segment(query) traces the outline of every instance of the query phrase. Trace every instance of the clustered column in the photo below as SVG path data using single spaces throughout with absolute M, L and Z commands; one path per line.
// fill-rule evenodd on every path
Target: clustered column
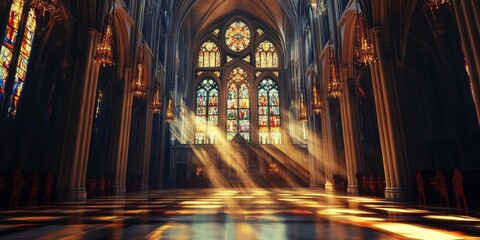
M 358 125 L 358 117 L 357 106 L 355 98 L 355 80 L 349 79 L 348 74 L 349 69 L 346 66 L 342 68 L 342 77 L 345 81 L 344 93 L 340 102 L 341 113 L 342 117 L 343 134 L 345 150 L 346 163 L 346 167 L 348 186 L 347 190 L 349 193 L 356 194 L 358 193 L 358 189 L 356 176 L 358 163 L 361 158 L 361 152 L 360 139 Z
M 109 172 L 114 174 L 114 187 L 113 192 L 117 195 L 123 195 L 126 191 L 125 185 L 129 144 L 129 140 L 131 124 L 131 119 L 133 96 L 130 90 L 130 86 L 128 78 L 131 76 L 131 68 L 125 67 L 123 75 L 123 79 L 118 80 L 117 84 L 118 86 L 118 91 L 115 96 L 115 102 L 114 111 L 115 119 L 118 119 L 114 124 L 112 132 L 112 142 L 110 150 L 109 168 Z
M 70 103 L 65 134 L 64 145 L 64 149 L 62 153 L 59 179 L 58 180 L 58 199 L 61 201 L 80 201 L 86 198 L 85 184 L 89 150 L 90 146 L 91 132 L 94 111 L 99 69 L 99 63 L 92 61 L 95 50 L 95 46 L 96 40 L 99 34 L 95 29 L 86 29 L 86 36 L 87 40 L 84 60 L 78 61 L 75 70 L 75 76 L 70 99 Z
M 395 201 L 408 201 L 411 197 L 411 179 L 406 153 L 405 141 L 396 86 L 395 81 L 394 64 L 388 46 L 384 45 L 382 28 L 376 27 L 372 29 L 374 36 L 374 45 L 377 56 L 377 61 L 371 65 L 372 84 L 373 86 L 379 131 L 380 141 L 385 172 L 385 178 L 386 184 L 385 199 Z M 401 69 L 401 64 L 397 63 L 397 69 Z
M 324 107 L 325 113 L 323 118 L 322 116 L 322 124 L 325 130 L 322 135 L 322 139 L 323 139 L 322 143 L 323 153 L 323 160 L 325 175 L 325 189 L 328 191 L 333 191 L 334 189 L 333 173 L 337 164 L 336 148 L 336 144 L 334 124 L 332 123 L 332 119 L 331 112 L 333 107 L 331 101 L 334 101 L 330 99 L 330 100 L 325 101 Z
M 454 0 L 453 2 L 460 35 L 462 40 L 468 66 L 469 66 L 469 73 L 474 97 L 478 120 L 480 125 L 480 52 L 477 50 L 480 49 L 480 2 L 477 0 Z

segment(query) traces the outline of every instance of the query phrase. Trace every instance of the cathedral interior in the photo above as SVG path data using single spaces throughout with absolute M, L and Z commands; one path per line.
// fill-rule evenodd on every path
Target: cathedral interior
M 480 35 L 480 2 L 476 0 L 0 0 L 0 177 L 0 239 L 445 239 L 480 239 Z

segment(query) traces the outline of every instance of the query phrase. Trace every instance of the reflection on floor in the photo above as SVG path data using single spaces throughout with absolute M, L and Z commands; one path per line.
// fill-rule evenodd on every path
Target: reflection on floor
M 369 239 L 480 239 L 480 212 L 470 212 L 470 216 L 464 216 L 450 209 L 422 209 L 412 205 L 403 205 L 386 202 L 380 199 L 327 194 L 320 190 L 298 189 L 216 189 L 184 190 L 163 190 L 139 194 L 132 194 L 125 197 L 108 197 L 93 199 L 85 203 L 67 203 L 44 207 L 5 210 L 0 212 L 0 239 L 188 239 Z

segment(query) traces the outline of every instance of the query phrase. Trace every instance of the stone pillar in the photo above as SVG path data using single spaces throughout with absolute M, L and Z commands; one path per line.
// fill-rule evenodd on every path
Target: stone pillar
M 320 175 L 322 170 L 321 161 L 324 160 L 324 155 L 323 150 L 321 146 L 321 133 L 320 129 L 317 129 L 317 121 L 321 121 L 322 117 L 323 116 L 314 114 L 309 123 L 308 139 L 309 143 L 308 146 L 309 160 L 310 184 L 310 188 L 320 188 L 322 184 L 321 184 L 323 176 Z
M 393 62 L 391 54 L 383 42 L 383 35 L 381 27 L 376 27 L 372 29 L 374 37 L 375 50 L 378 57 L 376 62 L 371 65 L 372 84 L 373 86 L 379 131 L 380 142 L 382 150 L 382 156 L 384 164 L 386 185 L 385 198 L 392 201 L 408 201 L 411 197 L 411 178 L 406 150 L 404 134 L 400 109 L 397 90 L 395 82 L 395 76 Z
M 108 172 L 114 175 L 113 184 L 113 192 L 117 195 L 123 195 L 126 191 L 125 184 L 127 160 L 129 145 L 129 130 L 131 122 L 130 117 L 132 110 L 133 95 L 130 91 L 129 76 L 131 76 L 131 68 L 124 68 L 123 79 L 116 80 L 115 85 L 113 113 L 114 116 L 112 124 L 111 141 L 108 164 Z
M 480 125 L 480 52 L 477 50 L 480 49 L 480 4 L 478 0 L 454 0 L 453 3 L 455 11 L 459 32 L 462 40 L 468 66 L 469 66 L 469 72 L 477 115 L 478 121 Z
M 349 69 L 346 65 L 342 69 L 342 77 L 345 81 L 344 93 L 341 98 L 340 104 L 342 120 L 345 153 L 347 178 L 348 184 L 347 192 L 353 194 L 358 194 L 358 189 L 356 175 L 358 171 L 357 165 L 361 160 L 362 155 L 361 152 L 361 146 L 358 122 L 358 106 L 355 97 L 356 85 L 355 80 L 349 79 L 348 74 Z
M 85 183 L 90 143 L 93 118 L 97 85 L 98 80 L 99 64 L 92 60 L 95 53 L 96 41 L 99 33 L 93 29 L 86 29 L 86 51 L 83 59 L 78 59 L 76 65 L 71 92 L 71 96 L 69 100 L 69 107 L 60 169 L 57 187 L 58 189 L 58 200 L 63 201 L 81 201 L 86 199 Z
M 131 124 L 131 119 L 133 100 L 133 94 L 130 90 L 130 83 L 131 69 L 127 68 L 126 67 L 124 77 L 125 75 L 125 80 L 122 84 L 123 88 L 123 95 L 120 113 L 119 138 L 117 144 L 118 146 L 116 156 L 116 172 L 114 184 L 114 194 L 119 195 L 125 194 L 126 190 L 125 184 L 126 178 L 127 165 L 129 145 L 130 132 Z
M 141 136 L 143 136 L 141 141 L 141 145 L 139 157 L 142 158 L 139 162 L 144 163 L 140 167 L 142 177 L 141 190 L 144 191 L 149 191 L 149 174 L 150 158 L 151 148 L 152 130 L 153 114 L 150 105 L 152 97 L 148 95 L 153 95 L 147 93 L 147 98 L 151 100 L 147 100 L 145 113 L 143 118 L 144 122 L 142 124 Z
M 322 155 L 323 160 L 323 164 L 325 173 L 325 190 L 329 191 L 333 191 L 334 189 L 333 173 L 337 162 L 336 147 L 336 142 L 334 124 L 332 124 L 332 120 L 331 111 L 333 111 L 332 100 L 326 100 L 324 107 L 324 115 L 322 118 L 322 124 L 324 128 L 322 139 L 323 157 Z

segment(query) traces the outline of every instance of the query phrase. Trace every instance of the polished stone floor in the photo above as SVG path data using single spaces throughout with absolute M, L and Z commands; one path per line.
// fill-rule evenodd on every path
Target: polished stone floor
M 431 239 L 437 240 L 448 239 L 480 239 L 480 213 L 470 211 L 468 217 L 453 209 L 428 208 L 424 209 L 414 205 L 403 205 L 387 202 L 377 198 L 358 197 L 328 194 L 320 190 L 297 189 L 179 189 L 177 190 L 163 190 L 139 194 L 130 194 L 125 197 L 107 197 L 91 199 L 84 203 L 60 203 L 47 207 L 24 208 L 0 211 L 0 239 L 234 239 L 264 239 L 268 240 L 285 239 Z

